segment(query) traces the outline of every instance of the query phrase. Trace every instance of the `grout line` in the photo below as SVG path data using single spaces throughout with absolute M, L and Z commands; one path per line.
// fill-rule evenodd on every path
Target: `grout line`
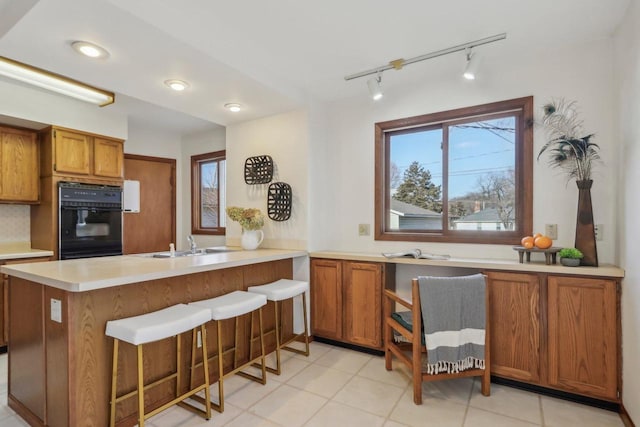
M 545 427 L 546 425 L 543 408 L 542 399 L 541 395 L 538 395 L 539 408 L 540 410 L 541 427 Z

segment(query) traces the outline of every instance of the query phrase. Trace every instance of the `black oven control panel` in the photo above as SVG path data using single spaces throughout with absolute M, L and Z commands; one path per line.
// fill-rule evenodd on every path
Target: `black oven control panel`
M 86 184 L 61 182 L 59 184 L 59 198 L 60 206 L 71 207 L 89 207 L 93 208 L 97 207 L 122 209 L 122 188 L 115 186 L 107 186 Z

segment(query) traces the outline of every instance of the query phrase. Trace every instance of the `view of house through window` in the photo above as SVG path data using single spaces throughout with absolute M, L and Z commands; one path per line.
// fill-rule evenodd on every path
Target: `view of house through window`
M 225 184 L 226 168 L 225 151 L 221 151 L 191 156 L 192 178 L 192 233 L 197 234 L 224 234 L 226 222 L 225 208 L 226 204 Z
M 382 240 L 425 240 L 506 242 L 525 234 L 531 215 L 531 161 L 532 139 L 529 122 L 525 121 L 526 99 L 532 104 L 531 98 L 523 98 L 519 107 L 511 101 L 377 124 L 381 132 L 377 132 L 378 171 L 385 171 L 376 177 L 377 191 L 384 192 L 376 209 L 376 237 Z

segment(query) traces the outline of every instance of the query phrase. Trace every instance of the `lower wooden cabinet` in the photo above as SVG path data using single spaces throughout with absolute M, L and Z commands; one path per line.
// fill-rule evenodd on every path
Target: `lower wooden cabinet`
M 485 272 L 489 281 L 491 312 L 491 365 L 492 375 L 610 401 L 619 401 L 620 375 L 619 356 L 621 347 L 619 340 L 619 300 L 618 283 L 615 279 L 524 273 L 491 272 Z
M 492 374 L 526 382 L 540 382 L 540 289 L 538 276 L 534 274 L 491 272 L 489 276 L 490 294 L 491 366 Z
M 382 294 L 384 288 L 393 286 L 396 265 L 391 264 L 321 259 L 311 259 L 311 323 L 313 335 L 379 350 L 383 350 L 382 321 Z
M 9 316 L 8 309 L 9 300 L 8 296 L 9 284 L 9 276 L 1 273 L 0 278 L 0 347 L 5 347 L 8 343 L 8 320 Z M 16 259 L 0 260 L 0 265 L 18 264 L 36 262 L 42 262 L 51 260 L 47 257 L 40 257 L 36 258 L 28 258 Z
M 549 370 L 548 381 L 550 386 L 573 392 L 611 400 L 617 398 L 618 384 L 618 351 L 619 347 L 617 329 L 617 283 L 613 280 L 571 277 L 548 276 L 548 336 Z

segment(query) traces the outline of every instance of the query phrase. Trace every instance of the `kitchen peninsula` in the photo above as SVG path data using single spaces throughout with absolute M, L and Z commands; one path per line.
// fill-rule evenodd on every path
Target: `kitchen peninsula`
M 104 335 L 106 321 L 147 313 L 176 304 L 205 299 L 283 278 L 293 278 L 294 260 L 306 260 L 307 252 L 292 250 L 261 249 L 253 251 L 236 251 L 171 258 L 132 255 L 16 265 L 2 267 L 2 272 L 10 276 L 10 328 L 8 405 L 33 426 L 103 426 L 108 424 L 108 413 L 112 342 Z M 149 344 L 150 359 L 145 361 L 151 379 L 175 370 L 175 348 L 169 341 Z M 135 389 L 135 358 L 131 348 L 125 348 L 121 355 L 119 374 L 121 391 Z M 172 382 L 148 390 L 146 404 L 155 407 L 170 399 L 175 387 Z M 117 412 L 118 426 L 135 425 L 135 398 L 120 404 Z M 285 317 L 285 331 L 292 331 L 292 309 L 288 305 Z M 264 314 L 265 330 L 269 330 L 273 322 L 269 309 Z M 267 351 L 274 349 L 274 336 L 265 335 Z M 187 379 L 190 357 L 183 357 L 182 371 Z M 183 344 L 184 355 L 190 355 L 191 341 L 189 336 Z M 249 322 L 240 324 L 240 334 L 248 334 Z M 238 358 L 246 357 L 248 348 L 240 346 Z M 212 349 L 215 337 L 213 331 L 207 335 Z M 211 382 L 217 381 L 218 372 L 212 369 Z M 233 363 L 230 357 L 225 363 Z

